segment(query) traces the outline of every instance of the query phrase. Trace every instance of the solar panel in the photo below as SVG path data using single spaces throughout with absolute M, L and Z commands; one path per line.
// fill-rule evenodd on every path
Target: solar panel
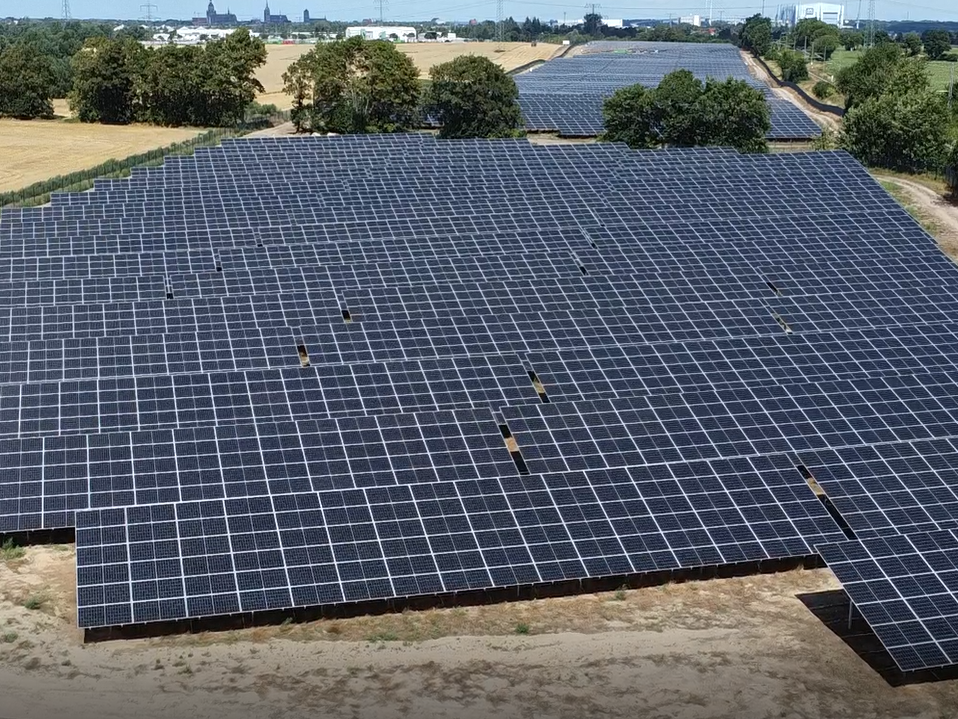
M 690 71 L 699 80 L 732 78 L 746 82 L 764 92 L 770 109 L 771 129 L 767 135 L 769 140 L 803 140 L 820 136 L 821 130 L 812 119 L 790 102 L 773 96 L 768 87 L 752 77 L 737 48 L 731 45 L 712 45 L 704 43 L 616 43 L 590 42 L 575 56 L 551 60 L 515 78 L 520 93 L 519 102 L 527 130 L 555 132 L 567 137 L 595 137 L 602 134 L 604 127 L 602 108 L 605 99 L 621 88 L 637 84 L 655 88 L 668 73 L 681 69 Z
M 817 545 L 818 550 L 843 587 L 900 669 L 905 672 L 958 664 L 958 535 L 953 531 L 938 531 Z
M 0 221 L 0 465 L 0 534 L 78 527 L 79 624 L 88 628 L 296 607 L 342 608 L 357 601 L 392 601 L 590 580 L 621 582 L 634 575 L 675 576 L 686 570 L 799 560 L 846 538 L 805 479 L 811 473 L 859 539 L 956 529 L 958 498 L 947 470 L 958 453 L 953 290 L 958 269 L 937 251 L 933 240 L 845 152 L 744 155 L 722 148 L 637 151 L 607 143 L 536 146 L 521 140 L 442 141 L 427 135 L 233 140 L 76 194 L 55 194 L 49 207 L 4 210 Z M 609 83 L 631 71 L 607 54 Z M 655 50 L 627 45 L 640 62 Z

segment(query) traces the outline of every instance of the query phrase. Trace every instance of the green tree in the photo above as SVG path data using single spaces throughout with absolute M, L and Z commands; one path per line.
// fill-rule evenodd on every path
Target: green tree
M 905 53 L 910 56 L 918 56 L 922 50 L 922 40 L 919 34 L 915 32 L 908 32 L 903 35 L 900 43 Z
M 948 108 L 940 96 L 925 88 L 904 93 L 887 93 L 865 99 L 847 112 L 844 118 L 841 140 L 842 146 L 864 164 L 901 171 L 913 172 L 942 167 L 947 145 Z
M 247 108 L 264 88 L 255 75 L 256 69 L 266 63 L 266 48 L 261 40 L 252 36 L 246 28 L 235 31 L 223 39 L 208 43 L 203 51 L 200 72 L 200 89 L 202 101 L 195 106 L 193 124 L 205 126 L 227 126 L 242 122 Z
M 598 36 L 601 35 L 602 21 L 602 16 L 597 13 L 590 13 L 585 15 L 583 22 L 583 29 L 586 34 L 594 36 Z
M 951 36 L 946 30 L 940 29 L 932 29 L 925 32 L 922 38 L 926 54 L 932 60 L 939 60 L 951 50 Z
M 840 46 L 840 39 L 836 34 L 828 33 L 817 36 L 812 45 L 812 51 L 815 55 L 820 57 L 826 62 Z
M 604 103 L 605 140 L 624 142 L 635 148 L 646 148 L 667 145 L 683 146 L 712 145 L 730 146 L 745 152 L 767 151 L 766 135 L 770 128 L 770 111 L 762 93 L 745 82 L 731 79 L 723 81 L 709 80 L 704 86 L 687 71 L 678 71 L 666 76 L 657 88 L 651 90 L 639 85 L 620 89 Z
M 724 81 L 708 80 L 694 110 L 701 132 L 698 144 L 733 147 L 741 152 L 767 152 L 768 148 L 766 137 L 771 128 L 769 107 L 762 92 L 744 81 L 730 78 Z
M 873 38 L 873 46 L 878 46 L 892 44 L 895 43 L 886 29 L 876 29 Z
M 905 58 L 900 48 L 894 44 L 884 44 L 869 49 L 863 52 L 858 62 L 844 68 L 836 74 L 836 87 L 846 96 L 846 108 L 851 109 L 856 104 L 890 91 L 899 94 L 915 89 L 927 89 L 928 79 L 922 60 Z
M 148 51 L 142 71 L 136 77 L 136 89 L 141 107 L 138 119 L 147 123 L 169 126 L 193 125 L 196 114 L 206 114 L 197 109 L 202 103 L 203 47 L 166 45 Z
M 652 127 L 659 144 L 678 146 L 694 146 L 700 144 L 703 134 L 700 117 L 696 110 L 696 106 L 704 91 L 704 85 L 688 70 L 678 70 L 666 75 L 651 94 Z
M 521 111 L 518 102 L 518 90 L 514 80 L 492 61 L 482 56 L 464 55 L 449 62 L 434 66 L 429 73 L 432 81 L 429 91 L 429 104 L 441 125 L 440 136 L 446 138 L 483 137 L 487 138 L 516 136 L 522 125 Z
M 792 31 L 791 36 L 794 43 L 794 47 L 801 49 L 807 46 L 811 47 L 815 39 L 823 34 L 837 34 L 837 29 L 832 26 L 817 19 L 808 18 L 799 20 Z
M 947 163 L 945 174 L 947 185 L 953 197 L 958 197 L 958 141 L 952 147 Z
M 624 142 L 630 147 L 640 149 L 658 147 L 659 139 L 654 127 L 655 120 L 652 108 L 653 92 L 639 83 L 618 90 L 603 103 L 604 129 L 603 139 L 612 142 Z
M 73 86 L 69 98 L 71 108 L 81 122 L 100 122 L 110 124 L 124 124 L 134 121 L 136 113 L 136 78 L 145 59 L 146 50 L 134 40 L 121 41 L 101 37 L 88 40 L 83 49 L 75 55 L 72 62 Z
M 863 46 L 865 42 L 865 39 L 863 33 L 853 30 L 843 30 L 840 35 L 840 41 L 845 50 L 851 51 Z
M 812 91 L 813 93 L 818 99 L 823 100 L 834 94 L 834 88 L 831 84 L 824 80 L 820 80 L 813 86 Z
M 0 54 L 0 115 L 22 119 L 49 118 L 53 117 L 52 93 L 56 80 L 52 60 L 30 44 L 19 43 L 3 50 Z
M 809 79 L 807 63 L 803 54 L 793 50 L 786 49 L 779 53 L 778 61 L 782 72 L 782 76 L 783 80 L 791 82 L 800 82 Z
M 739 35 L 741 47 L 750 51 L 757 56 L 765 56 L 772 47 L 772 29 L 771 20 L 757 14 L 747 18 Z
M 284 74 L 285 92 L 293 97 L 293 118 L 298 130 L 347 133 L 395 132 L 408 130 L 415 126 L 418 116 L 419 88 L 418 73 L 411 59 L 398 51 L 393 44 L 382 41 L 367 41 L 357 37 L 343 41 L 319 45 L 290 66 Z

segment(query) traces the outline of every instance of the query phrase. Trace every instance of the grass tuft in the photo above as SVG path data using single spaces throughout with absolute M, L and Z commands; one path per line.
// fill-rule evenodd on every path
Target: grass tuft
M 23 604 L 24 608 L 33 611 L 41 609 L 45 603 L 46 599 L 38 595 L 32 595 L 25 600 Z
M 15 544 L 12 538 L 5 541 L 0 547 L 0 560 L 5 561 L 15 561 L 21 559 L 26 555 L 26 549 Z

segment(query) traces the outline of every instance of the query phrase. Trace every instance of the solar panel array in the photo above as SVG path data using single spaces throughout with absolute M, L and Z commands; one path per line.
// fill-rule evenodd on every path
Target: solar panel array
M 820 548 L 904 670 L 953 659 L 948 631 L 955 625 L 939 586 L 884 567 L 884 594 L 872 582 L 869 563 L 917 552 L 933 572 L 949 572 L 921 537 L 936 536 L 937 552 L 954 557 L 942 534 L 958 529 L 958 488 L 950 470 L 958 456 L 958 338 L 951 326 L 958 269 L 850 156 L 838 152 L 751 156 L 720 148 L 635 151 L 614 144 L 534 146 L 522 140 L 440 141 L 428 135 L 233 140 L 78 194 L 56 194 L 46 208 L 5 210 L 0 218 L 0 252 L 8 269 L 0 284 L 0 534 L 76 527 L 79 625 L 91 629 L 270 610 L 399 600 L 805 558 Z M 830 496 L 856 537 L 848 538 L 809 487 L 809 472 Z M 904 605 L 923 629 L 897 627 Z
M 670 72 L 684 68 L 703 81 L 710 77 L 723 80 L 729 77 L 745 81 L 764 92 L 771 111 L 771 129 L 767 136 L 771 140 L 797 140 L 814 138 L 821 134 L 820 128 L 794 104 L 773 96 L 768 87 L 751 76 L 736 47 L 725 44 L 649 42 L 589 42 L 577 56 L 553 60 L 515 77 L 520 93 L 520 102 L 527 129 L 534 131 L 558 132 L 563 137 L 595 137 L 603 131 L 602 105 L 605 99 L 620 88 L 636 84 L 654 87 Z

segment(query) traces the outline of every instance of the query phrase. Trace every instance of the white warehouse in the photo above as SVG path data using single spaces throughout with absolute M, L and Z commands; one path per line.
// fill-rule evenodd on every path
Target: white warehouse
M 404 26 L 355 26 L 346 28 L 345 37 L 348 38 L 359 36 L 367 40 L 386 40 L 394 42 L 416 42 L 417 38 L 417 32 L 415 28 Z
M 801 4 L 795 6 L 795 15 L 792 24 L 804 19 L 815 19 L 837 27 L 842 27 L 845 19 L 844 14 L 844 6 L 839 4 L 817 3 Z

